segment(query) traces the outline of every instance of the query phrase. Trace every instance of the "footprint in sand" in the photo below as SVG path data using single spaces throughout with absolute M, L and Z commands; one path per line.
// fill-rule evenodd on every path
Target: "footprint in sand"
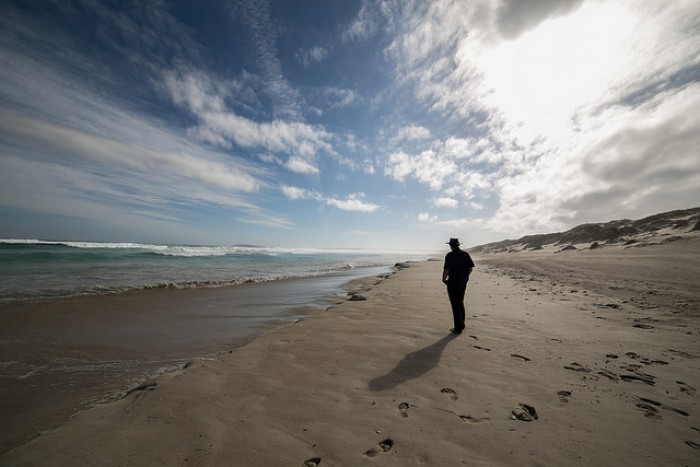
M 617 382 L 619 379 L 617 374 L 608 370 L 604 369 L 602 370 L 597 372 L 598 374 L 607 378 L 615 382 Z
M 648 398 L 638 397 L 640 401 L 637 405 L 637 407 L 645 411 L 645 416 L 659 419 L 662 417 L 658 412 L 657 408 L 661 408 L 675 413 L 684 416 L 688 418 L 689 414 L 683 410 L 668 406 L 659 402 Z
M 686 444 L 690 447 L 696 450 L 700 451 L 700 444 L 696 443 L 692 441 L 685 441 Z
M 687 394 L 692 396 L 692 395 L 696 394 L 696 389 L 686 383 L 685 383 L 681 381 L 676 381 L 676 383 L 680 385 L 680 391 Z
M 443 388 L 439 391 L 442 393 L 448 394 L 453 401 L 456 401 L 458 398 L 456 393 L 453 389 L 449 388 Z
M 515 420 L 519 420 L 529 422 L 536 420 L 539 418 L 536 411 L 534 407 L 524 403 L 520 403 L 518 408 L 512 410 L 511 419 Z
M 378 443 L 377 447 L 374 447 L 366 451 L 364 454 L 369 457 L 374 457 L 383 452 L 387 452 L 392 449 L 393 445 L 394 445 L 394 441 L 388 438 Z
M 557 396 L 558 394 L 559 400 L 563 403 L 568 403 L 572 395 L 572 392 L 567 390 L 560 390 L 562 391 L 558 391 Z
M 655 364 L 664 365 L 668 365 L 668 362 L 661 360 L 655 360 L 647 358 L 643 358 L 639 361 L 647 366 Z
M 647 401 L 650 403 L 644 402 L 640 402 L 636 404 L 636 407 L 640 409 L 645 412 L 644 414 L 646 418 L 662 419 L 661 415 L 658 410 L 655 406 L 661 405 L 653 401 Z
M 521 360 L 525 362 L 531 361 L 531 359 L 527 357 L 517 354 L 511 354 L 511 357 Z
M 408 415 L 407 410 L 413 407 L 417 407 L 414 405 L 412 405 L 407 402 L 403 402 L 398 405 L 398 415 L 400 419 L 404 419 L 408 417 Z
M 636 364 L 630 364 L 626 365 L 621 365 L 620 368 L 627 371 L 634 372 L 632 373 L 636 372 L 642 368 L 642 365 Z
M 321 458 L 317 457 L 315 457 L 306 460 L 303 465 L 305 467 L 318 467 L 321 462 Z
M 651 386 L 655 386 L 655 376 L 644 373 L 638 373 L 634 374 L 621 374 L 620 377 L 623 381 L 628 382 L 639 381 Z
M 579 372 L 589 373 L 592 371 L 591 370 L 576 362 L 574 362 L 569 365 L 565 366 L 564 367 L 564 368 L 572 371 Z
M 491 351 L 491 349 L 489 348 L 484 347 L 476 345 L 473 346 L 473 347 L 480 350 Z

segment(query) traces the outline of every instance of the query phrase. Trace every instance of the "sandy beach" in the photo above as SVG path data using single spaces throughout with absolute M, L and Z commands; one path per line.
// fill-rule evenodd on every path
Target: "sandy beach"
M 248 466 L 423 465 L 700 465 L 700 291 L 700 239 L 697 235 L 669 244 L 641 248 L 608 247 L 585 251 L 505 253 L 479 256 L 467 293 L 467 329 L 461 336 L 450 335 L 451 315 L 441 276 L 441 260 L 413 263 L 389 277 L 366 279 L 352 300 L 309 311 L 302 321 L 272 329 L 243 347 L 211 361 L 196 361 L 146 382 L 126 397 L 96 406 L 0 457 L 1 465 L 244 465 Z

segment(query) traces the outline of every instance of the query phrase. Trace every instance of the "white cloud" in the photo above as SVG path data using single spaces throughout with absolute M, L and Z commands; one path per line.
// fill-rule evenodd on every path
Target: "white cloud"
M 431 215 L 428 213 L 419 213 L 418 218 L 419 221 L 424 222 L 428 222 L 433 223 L 438 221 L 438 217 L 436 216 Z
M 456 199 L 447 197 L 442 197 L 438 198 L 434 198 L 432 201 L 434 206 L 438 207 L 457 208 L 458 206 L 458 202 Z
M 86 161 L 102 166 L 106 166 L 145 173 L 167 173 L 186 179 L 194 180 L 223 188 L 249 192 L 257 189 L 260 183 L 230 160 L 218 157 L 212 153 L 208 154 L 192 146 L 190 147 L 196 154 L 161 148 L 156 149 L 125 143 L 50 123 L 37 120 L 6 112 L 0 112 L 0 132 L 13 138 L 21 138 L 26 146 L 43 147 L 52 147 L 53 151 L 60 151 L 76 161 Z
M 447 156 L 457 160 L 464 159 L 470 162 L 479 163 L 489 163 L 494 164 L 500 162 L 501 158 L 497 156 L 492 143 L 485 138 L 476 139 L 471 137 L 465 138 L 461 138 L 450 136 L 442 144 L 441 151 Z
M 432 135 L 429 129 L 422 126 L 411 125 L 400 128 L 397 132 L 396 135 L 392 140 L 395 142 L 400 141 L 417 141 L 430 139 Z
M 481 172 L 477 170 L 469 171 L 464 170 L 455 175 L 451 184 L 444 191 L 445 194 L 452 196 L 459 196 L 465 199 L 471 199 L 478 195 L 485 197 L 490 194 L 497 180 L 506 176 L 502 168 L 500 171 L 488 172 Z
M 449 62 L 448 56 L 443 55 L 444 52 L 450 52 L 459 37 L 465 37 L 470 23 L 470 15 L 474 14 L 474 10 L 483 9 L 483 2 L 454 2 L 437 0 L 431 2 L 415 3 L 403 10 L 404 15 L 397 21 L 397 32 L 388 48 L 387 52 L 397 58 L 398 71 L 401 78 L 420 79 L 426 78 L 417 74 L 430 70 L 433 75 L 427 77 L 436 78 L 437 73 L 444 71 Z
M 2 204 L 7 207 L 89 219 L 100 225 L 116 226 L 121 218 L 125 223 L 114 231 L 126 230 L 127 225 L 144 230 L 153 222 L 179 222 L 178 231 L 191 231 L 179 217 L 185 208 L 204 205 L 235 210 L 253 219 L 267 217 L 269 213 L 255 205 L 254 195 L 266 185 L 267 172 L 243 159 L 198 145 L 183 137 L 181 130 L 169 128 L 162 122 L 131 110 L 128 103 L 102 92 L 84 81 L 84 75 L 102 79 L 106 89 L 118 86 L 102 74 L 99 66 L 79 54 L 60 38 L 51 38 L 56 43 L 55 54 L 45 57 L 40 46 L 25 48 L 3 46 L 3 53 L 11 63 L 0 72 L 0 93 L 6 105 L 0 118 L 3 186 Z M 189 105 L 201 109 L 218 109 L 221 103 L 188 82 Z M 161 225 L 155 231 L 175 230 Z M 9 187 L 19 188 L 11 196 Z M 140 218 L 143 227 L 136 227 Z
M 215 81 L 212 78 L 200 71 L 190 70 L 186 72 L 177 72 L 173 70 L 169 70 L 163 73 L 163 84 L 169 93 L 174 103 L 190 110 L 195 114 L 199 114 L 205 112 L 223 112 L 226 107 L 224 101 L 230 94 L 229 88 L 223 83 Z
M 450 219 L 438 221 L 439 225 L 456 229 L 474 229 L 481 226 L 482 223 L 478 219 L 462 218 L 453 218 L 455 219 Z
M 379 19 L 373 10 L 373 4 L 366 0 L 364 0 L 357 15 L 345 28 L 342 33 L 342 39 L 347 42 L 359 40 L 366 40 L 374 34 L 378 28 Z
M 297 88 L 293 87 L 285 77 L 282 65 L 278 56 L 277 42 L 278 38 L 277 29 L 271 20 L 270 3 L 265 1 L 246 1 L 244 2 L 230 2 L 226 4 L 231 17 L 237 26 L 244 29 L 249 38 L 249 53 L 255 57 L 255 64 L 256 74 L 260 75 L 259 83 L 273 105 L 273 112 L 276 119 L 298 121 L 302 119 L 305 104 L 303 97 Z
M 419 181 L 428 185 L 435 190 L 442 188 L 444 183 L 448 178 L 456 173 L 457 168 L 453 161 L 443 157 L 432 150 L 427 150 L 415 155 L 410 155 L 401 151 L 391 154 L 388 159 L 384 172 L 399 181 L 404 181 L 409 176 Z
M 297 158 L 289 163 L 290 168 L 308 172 L 315 165 L 313 160 L 318 151 L 333 152 L 329 142 L 330 136 L 323 128 L 299 122 L 288 122 L 280 120 L 259 123 L 240 116 L 227 109 L 225 103 L 227 91 L 223 85 L 217 84 L 208 76 L 201 73 L 168 71 L 164 75 L 164 85 L 175 103 L 190 111 L 197 117 L 199 124 L 188 131 L 189 135 L 212 144 L 227 147 L 232 143 L 245 148 L 261 148 L 271 151 L 297 155 L 305 158 L 303 166 Z
M 700 182 L 700 165 L 697 159 L 697 150 L 700 142 L 700 84 L 691 84 L 682 89 L 660 94 L 644 104 L 636 107 L 616 106 L 607 110 L 585 130 L 588 137 L 580 146 L 575 146 L 567 157 L 555 154 L 542 158 L 528 171 L 518 176 L 502 179 L 498 182 L 501 201 L 506 208 L 500 208 L 490 223 L 494 228 L 503 229 L 510 226 L 531 230 L 545 231 L 552 227 L 563 228 L 574 223 L 589 222 L 601 217 L 610 219 L 619 217 L 619 211 L 649 213 L 695 205 L 698 200 L 693 194 Z M 531 183 L 535 178 L 539 184 Z
M 289 200 L 312 199 L 345 211 L 368 212 L 373 212 L 379 209 L 381 206 L 363 201 L 364 193 L 354 193 L 349 195 L 344 199 L 340 199 L 333 197 L 325 197 L 316 192 L 313 192 L 303 188 L 290 186 L 282 186 L 280 189 Z
M 270 153 L 262 153 L 257 155 L 260 160 L 266 163 L 271 164 L 283 165 L 284 163 L 280 158 Z
M 278 214 L 274 215 L 270 215 L 263 217 L 259 216 L 251 217 L 239 217 L 238 220 L 245 223 L 255 225 L 260 225 L 265 227 L 279 229 L 288 230 L 292 228 L 293 224 L 290 220 L 283 217 Z
M 341 108 L 350 106 L 359 101 L 360 97 L 354 90 L 331 87 L 323 89 L 323 92 L 329 102 L 329 107 L 334 108 Z
M 325 47 L 315 46 L 309 49 L 299 49 L 295 54 L 295 56 L 302 64 L 307 65 L 320 62 L 324 60 L 329 56 L 329 51 Z
M 392 176 L 395 179 L 403 182 L 407 176 L 411 175 L 415 171 L 416 165 L 415 160 L 417 159 L 401 151 L 398 152 L 390 155 L 385 168 L 385 174 Z
M 168 170 L 135 170 L 129 167 L 112 165 L 106 166 L 85 161 L 58 160 L 51 158 L 32 160 L 32 148 L 18 149 L 2 146 L 3 156 L 0 160 L 0 206 L 36 213 L 47 213 L 53 216 L 68 216 L 73 219 L 86 220 L 96 228 L 107 230 L 114 239 L 124 232 L 141 232 L 152 237 L 153 232 L 159 232 L 159 238 L 168 238 L 176 232 L 180 235 L 202 235 L 195 232 L 196 227 L 188 225 L 185 213 L 187 209 L 222 207 L 243 214 L 250 219 L 264 220 L 270 217 L 269 213 L 240 196 L 240 192 L 182 177 Z
M 395 152 L 386 159 L 385 174 L 401 181 L 411 178 L 451 197 L 464 198 L 467 207 L 486 211 L 486 196 L 495 198 L 500 206 L 487 225 L 502 232 L 546 231 L 604 217 L 626 217 L 697 204 L 700 166 L 697 161 L 697 125 L 700 67 L 700 5 L 690 0 L 659 4 L 651 2 L 553 1 L 532 2 L 502 1 L 453 2 L 436 0 L 405 9 L 387 53 L 396 60 L 397 82 L 408 89 L 433 113 L 478 130 L 475 137 L 452 136 L 422 152 Z
M 493 186 L 493 180 L 501 165 L 502 155 L 493 158 L 494 149 L 483 140 L 450 138 L 443 142 L 435 141 L 430 149 L 414 154 L 398 151 L 389 156 L 385 164 L 385 174 L 399 181 L 404 181 L 409 177 L 429 186 L 433 190 L 444 190 L 451 196 L 461 196 L 466 199 L 474 196 L 476 192 L 482 192 L 485 196 Z M 482 164 L 480 169 L 473 168 L 467 163 Z
M 307 196 L 307 190 L 298 187 L 288 186 L 282 186 L 281 189 L 284 194 L 288 199 L 292 200 L 305 199 Z
M 513 39 L 547 19 L 567 14 L 579 6 L 584 0 L 544 0 L 534 1 L 512 0 L 501 0 L 495 9 L 496 22 L 496 26 L 500 34 L 507 39 Z
M 344 143 L 346 147 L 352 151 L 353 151 L 357 150 L 359 145 L 357 139 L 356 135 L 352 133 L 347 133 L 345 136 L 345 141 Z
M 544 134 L 556 138 L 566 138 L 572 117 L 589 114 L 602 104 L 620 99 L 626 93 L 673 64 L 665 51 L 662 56 L 653 50 L 661 39 L 656 31 L 641 24 L 644 20 L 622 3 L 586 3 L 574 14 L 551 20 L 522 35 L 515 41 L 505 41 L 485 50 L 474 50 L 475 44 L 464 42 L 457 54 L 460 63 L 474 63 L 482 74 L 483 82 L 475 90 L 485 106 L 498 110 L 510 125 L 526 124 L 518 130 L 523 141 L 530 141 Z M 646 56 L 649 53 L 656 55 L 652 65 Z M 644 28 L 645 34 L 638 34 Z
M 308 161 L 300 157 L 296 156 L 291 156 L 285 164 L 286 168 L 293 172 L 311 175 L 319 173 L 319 169 Z
M 375 204 L 362 201 L 363 193 L 356 193 L 348 196 L 346 199 L 342 200 L 334 198 L 327 198 L 326 203 L 342 210 L 364 212 L 374 212 L 380 208 L 380 206 Z

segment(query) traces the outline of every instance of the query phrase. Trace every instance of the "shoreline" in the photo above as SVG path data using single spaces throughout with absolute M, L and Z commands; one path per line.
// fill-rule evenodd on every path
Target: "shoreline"
M 537 264 L 546 270 L 531 276 L 489 266 L 480 258 L 467 291 L 467 331 L 458 337 L 448 332 L 452 320 L 437 260 L 413 264 L 361 291 L 364 300 L 346 300 L 322 312 L 309 313 L 305 320 L 273 329 L 232 353 L 212 361 L 195 362 L 180 371 L 159 376 L 155 383 L 116 401 L 91 408 L 51 431 L 0 457 L 1 465 L 231 465 L 433 465 L 692 465 L 700 459 L 700 344 L 700 320 L 694 309 L 644 308 L 628 300 L 626 290 L 609 288 L 604 276 L 598 291 L 571 287 L 571 281 L 593 281 L 600 259 L 581 251 L 578 264 L 562 282 L 559 260 Z M 635 271 L 654 270 L 666 250 L 658 250 L 653 258 L 643 258 L 640 270 L 618 269 L 620 277 L 635 283 Z M 700 259 L 698 247 L 683 252 L 693 261 Z M 651 327 L 637 327 L 639 317 L 650 318 Z M 700 292 L 694 287 L 684 293 L 697 298 Z M 688 288 L 681 279 L 675 286 Z
M 360 288 L 378 274 L 391 274 L 395 267 L 368 267 L 311 277 L 247 283 L 228 287 L 188 289 L 161 289 L 133 290 L 121 293 L 93 294 L 41 300 L 0 303 L 0 317 L 4 320 L 0 335 L 0 407 L 6 424 L 0 439 L 0 454 L 19 446 L 96 405 L 118 400 L 159 375 L 179 370 L 195 362 L 213 361 L 248 344 L 270 330 L 347 299 L 342 296 Z
M 129 287 L 103 288 L 96 290 L 63 291 L 52 294 L 47 293 L 32 295 L 25 293 L 19 296 L 0 298 L 0 307 L 8 307 L 47 302 L 75 300 L 115 296 L 129 294 L 148 293 L 162 291 L 198 291 L 223 289 L 292 281 L 310 281 L 331 276 L 341 276 L 348 272 L 375 269 L 391 269 L 393 266 L 363 266 L 335 269 L 323 272 L 264 279 L 240 279 L 212 281 L 213 280 L 189 281 L 177 283 L 170 282 L 139 286 Z

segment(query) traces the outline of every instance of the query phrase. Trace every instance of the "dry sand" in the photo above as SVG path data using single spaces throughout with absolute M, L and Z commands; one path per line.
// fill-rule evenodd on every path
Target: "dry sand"
M 694 237 L 673 244 L 637 249 L 608 249 L 559 253 L 538 252 L 497 255 L 479 258 L 467 292 L 467 330 L 460 336 L 449 335 L 451 316 L 444 286 L 440 283 L 441 261 L 416 263 L 386 279 L 369 282 L 361 300 L 346 301 L 325 311 L 317 310 L 299 323 L 275 329 L 218 361 L 194 363 L 181 371 L 161 376 L 125 398 L 94 407 L 0 458 L 1 465 L 243 465 L 247 466 L 360 465 L 700 465 L 700 408 L 697 391 L 700 387 L 700 238 Z

